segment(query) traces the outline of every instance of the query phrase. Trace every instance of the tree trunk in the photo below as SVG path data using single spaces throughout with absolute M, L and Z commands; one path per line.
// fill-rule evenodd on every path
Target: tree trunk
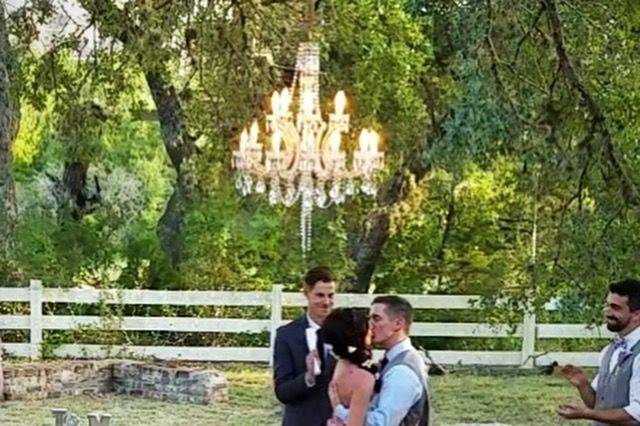
M 445 261 L 445 252 L 451 233 L 456 214 L 455 203 L 455 193 L 456 185 L 452 185 L 451 193 L 446 215 L 443 221 L 442 228 L 442 236 L 439 248 L 435 256 L 438 269 L 438 274 L 436 284 L 437 288 L 441 288 Z
M 55 185 L 55 190 L 54 194 L 57 198 L 59 210 L 65 215 L 69 213 L 73 219 L 77 221 L 96 210 L 102 202 L 100 185 L 97 176 L 94 176 L 93 185 L 88 185 L 88 170 L 90 166 L 90 156 L 86 154 L 78 154 L 76 145 L 84 143 L 82 133 L 72 132 L 68 134 L 62 129 L 61 134 L 68 145 L 62 178 L 49 176 Z M 100 134 L 102 130 L 102 126 L 108 117 L 103 107 L 93 101 L 89 101 L 67 112 L 60 120 L 81 120 L 87 128 Z
M 15 78 L 15 69 L 5 21 L 4 3 L 0 3 L 0 210 L 0 226 L 2 226 L 2 249 L 9 251 L 14 240 L 14 231 L 17 218 L 17 207 L 14 180 L 11 172 L 12 158 L 12 153 L 11 149 L 18 129 L 20 116 L 17 97 L 12 87 L 11 80 Z M 0 401 L 4 401 L 3 362 L 2 349 L 0 344 Z
M 182 164 L 195 152 L 194 138 L 190 136 L 186 128 L 183 112 L 178 96 L 174 87 L 159 72 L 146 72 L 145 76 L 157 109 L 163 142 L 172 164 L 176 172 L 176 179 L 173 192 L 162 216 L 158 222 L 156 232 L 163 250 L 169 258 L 174 269 L 178 267 L 184 256 L 184 237 L 183 232 L 184 218 L 189 200 L 189 188 L 187 184 L 188 176 Z
M 65 162 L 62 181 L 62 192 L 64 195 L 60 208 L 66 211 L 66 206 L 69 206 L 71 210 L 71 215 L 74 220 L 78 220 L 82 218 L 87 204 L 87 198 L 85 192 L 88 165 L 78 161 L 72 161 L 70 162 Z
M 17 219 L 17 207 L 14 181 L 11 170 L 12 164 L 12 146 L 17 133 L 20 119 L 19 104 L 12 85 L 12 79 L 15 79 L 15 63 L 9 42 L 5 19 L 4 5 L 0 3 L 0 210 L 0 220 L 2 243 L 2 248 L 6 250 L 10 248 L 14 239 L 14 231 Z
M 406 198 L 409 192 L 408 185 L 412 175 L 419 181 L 426 173 L 427 169 L 417 166 L 397 171 L 384 186 L 384 190 L 379 198 L 379 207 L 371 213 L 368 219 L 370 226 L 364 227 L 364 231 L 359 235 L 351 238 L 351 257 L 356 263 L 355 275 L 347 283 L 347 291 L 363 293 L 367 291 L 372 277 L 384 246 L 389 236 L 390 220 L 390 207 Z

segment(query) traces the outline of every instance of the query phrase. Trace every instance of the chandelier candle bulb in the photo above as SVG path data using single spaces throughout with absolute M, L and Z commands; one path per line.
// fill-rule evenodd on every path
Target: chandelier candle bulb
M 258 120 L 254 121 L 250 129 L 249 138 L 249 143 L 253 148 L 258 142 L 258 135 L 259 129 L 257 121 Z
M 378 138 L 378 134 L 374 131 L 370 131 L 369 134 L 369 149 L 370 153 L 375 154 L 377 153 Z
M 240 138 L 240 143 L 239 148 L 241 152 L 244 152 L 246 150 L 248 142 L 248 134 L 246 128 L 242 131 Z
M 280 111 L 285 115 L 288 111 L 291 98 L 289 90 L 285 87 L 280 94 Z
M 369 133 L 368 129 L 363 129 L 360 134 L 359 139 L 359 149 L 361 153 L 365 153 L 367 152 L 367 148 L 369 144 Z
M 281 105 L 281 99 L 280 95 L 278 91 L 275 91 L 271 97 L 271 101 L 272 113 L 277 116 L 279 114 Z
M 335 114 L 339 116 L 343 115 L 345 106 L 346 104 L 346 97 L 344 91 L 341 90 L 336 93 L 334 101 L 335 107 Z

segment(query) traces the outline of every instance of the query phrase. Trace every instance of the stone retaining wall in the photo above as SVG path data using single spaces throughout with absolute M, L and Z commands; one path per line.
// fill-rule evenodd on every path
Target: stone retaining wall
M 104 394 L 112 391 L 112 361 L 70 361 L 66 362 L 43 363 L 22 365 L 4 365 L 4 392 L 7 400 L 12 400 L 54 398 L 64 396 L 94 394 Z
M 7 400 L 40 399 L 77 395 L 115 393 L 168 401 L 210 404 L 219 401 L 226 401 L 228 397 L 226 379 L 222 373 L 212 368 L 202 367 L 174 367 L 166 365 L 131 361 L 106 360 L 102 361 L 60 361 L 48 363 L 35 363 L 16 365 L 4 365 L 4 392 Z
M 179 367 L 175 368 L 139 362 L 121 362 L 113 366 L 113 386 L 116 393 L 139 396 L 166 401 L 198 403 L 199 404 L 208 404 L 219 401 L 226 401 L 228 397 L 226 379 L 219 371 L 212 369 L 201 370 L 187 367 Z

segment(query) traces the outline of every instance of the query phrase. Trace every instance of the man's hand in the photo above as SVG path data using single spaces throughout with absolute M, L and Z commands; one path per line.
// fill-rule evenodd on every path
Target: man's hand
M 577 387 L 581 387 L 586 385 L 589 386 L 589 381 L 584 372 L 581 368 L 576 367 L 572 365 L 564 365 L 560 371 L 560 375 L 566 379 L 572 384 Z
M 305 381 L 309 387 L 315 385 L 315 368 L 314 366 L 317 361 L 319 364 L 319 358 L 316 349 L 308 353 L 305 359 L 306 370 L 305 375 Z
M 332 408 L 335 410 L 336 407 L 341 403 L 340 398 L 339 398 L 336 384 L 333 382 L 331 382 L 328 389 L 328 393 Z
M 560 416 L 566 419 L 586 419 L 590 418 L 589 414 L 591 409 L 584 405 L 585 404 L 576 403 L 574 404 L 564 404 L 559 406 L 556 411 Z

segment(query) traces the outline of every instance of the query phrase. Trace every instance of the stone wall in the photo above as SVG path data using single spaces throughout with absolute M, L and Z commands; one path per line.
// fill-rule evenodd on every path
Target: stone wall
M 162 365 L 148 364 L 140 362 L 121 362 L 113 366 L 113 388 L 116 393 L 138 396 L 166 401 L 183 402 L 202 404 L 208 404 L 219 401 L 226 401 L 228 397 L 226 379 L 219 371 L 212 369 L 202 369 L 186 367 L 170 367 Z
M 70 361 L 64 362 L 60 361 L 51 363 L 35 363 L 23 365 L 4 364 L 4 393 L 7 400 L 39 399 L 52 398 L 64 396 L 94 394 L 102 394 L 112 391 L 112 361 Z
M 226 377 L 216 369 L 201 366 L 195 367 L 173 366 L 132 361 L 105 360 L 103 361 L 63 361 L 14 365 L 5 365 L 4 374 L 4 394 L 8 400 L 41 399 L 88 394 L 103 394 L 112 392 L 166 401 L 206 404 L 228 400 Z

